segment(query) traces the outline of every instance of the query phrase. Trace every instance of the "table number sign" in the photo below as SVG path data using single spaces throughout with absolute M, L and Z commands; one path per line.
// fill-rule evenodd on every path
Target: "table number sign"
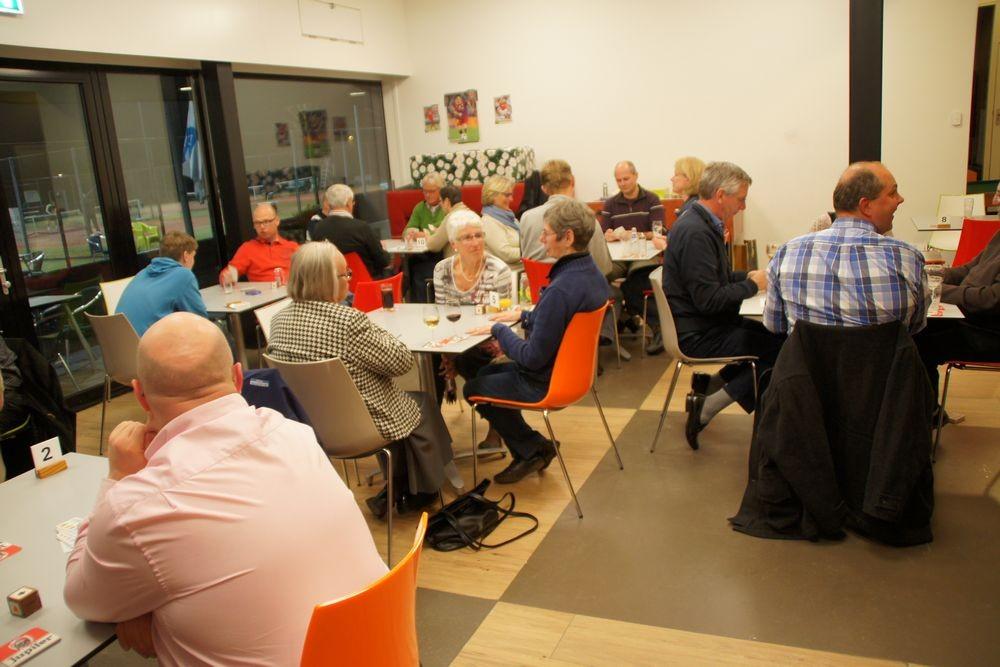
M 44 478 L 66 469 L 67 465 L 62 453 L 58 438 L 55 437 L 32 446 L 31 451 L 35 468 L 35 473 L 38 478 Z

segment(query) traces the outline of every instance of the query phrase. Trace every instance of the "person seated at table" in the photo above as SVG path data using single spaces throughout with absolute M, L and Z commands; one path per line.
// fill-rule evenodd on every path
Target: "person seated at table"
M 725 245 L 723 220 L 743 210 L 752 180 L 742 168 L 729 162 L 713 162 L 706 166 L 700 183 L 699 198 L 674 224 L 664 256 L 663 287 L 674 321 L 680 349 L 687 355 L 704 358 L 738 356 L 757 356 L 756 379 L 749 364 L 730 364 L 710 378 L 700 373 L 692 375 L 692 390 L 686 398 L 687 421 L 684 433 L 691 449 L 699 449 L 698 435 L 719 411 L 736 401 L 748 414 L 755 410 L 755 387 L 761 374 L 773 365 L 784 338 L 769 333 L 759 322 L 739 316 L 741 302 L 767 287 L 765 271 L 733 271 Z
M 166 232 L 160 243 L 159 256 L 133 278 L 126 287 L 117 305 L 115 312 L 124 314 L 140 337 L 152 324 L 173 312 L 189 312 L 208 318 L 206 307 L 199 289 L 197 279 L 192 271 L 198 246 L 197 241 L 190 235 L 177 231 Z
M 697 157 L 686 156 L 676 160 L 674 168 L 674 175 L 670 178 L 673 192 L 685 199 L 682 205 L 675 211 L 675 215 L 679 217 L 698 200 L 698 194 L 701 178 L 706 164 Z
M 1000 362 L 1000 231 L 977 256 L 962 266 L 952 268 L 929 267 L 927 271 L 942 275 L 944 280 L 941 290 L 941 302 L 958 306 L 966 318 L 948 318 L 932 317 L 927 319 L 927 327 L 913 337 L 936 393 L 939 383 L 938 366 L 952 360 L 988 362 Z
M 658 222 L 662 225 L 664 220 L 663 206 L 658 195 L 643 188 L 638 181 L 638 172 L 633 162 L 627 160 L 617 163 L 614 169 L 614 176 L 620 192 L 604 200 L 599 219 L 607 241 L 624 240 L 633 228 L 648 238 L 652 237 L 653 225 Z M 621 235 L 616 232 L 617 227 L 623 227 L 626 235 Z
M 530 402 L 541 400 L 546 395 L 557 353 L 568 325 L 576 313 L 593 311 L 603 306 L 609 297 L 608 283 L 586 249 L 597 226 L 594 214 L 585 204 L 567 198 L 553 203 L 545 213 L 541 238 L 549 256 L 556 260 L 549 275 L 550 283 L 543 291 L 533 310 L 503 312 L 490 317 L 496 324 L 470 331 L 476 334 L 491 333 L 497 340 L 501 349 L 513 363 L 486 365 L 464 388 L 464 397 L 483 396 Z M 546 468 L 555 456 L 555 444 L 527 425 L 520 410 L 480 404 L 476 409 L 500 435 L 512 453 L 512 463 L 493 479 L 500 484 L 517 482 L 529 474 Z M 527 334 L 526 340 L 518 337 L 507 324 L 518 321 Z
M 447 229 L 447 220 L 452 211 L 467 211 L 476 215 L 462 201 L 461 189 L 453 185 L 448 185 L 440 188 L 440 206 L 446 213 L 440 225 L 427 233 L 420 232 L 414 229 L 409 229 L 404 232 L 404 239 L 426 238 L 428 252 L 421 254 L 414 254 L 409 257 L 411 295 L 417 296 L 413 300 L 417 302 L 434 302 L 433 281 L 433 272 L 437 264 L 442 258 L 451 256 L 453 251 L 449 241 Z
M 401 513 L 419 510 L 434 501 L 446 477 L 446 466 L 455 486 L 462 487 L 453 466 L 452 439 L 435 400 L 425 392 L 405 392 L 396 387 L 392 378 L 405 374 L 413 364 L 413 357 L 405 344 L 387 331 L 372 323 L 364 313 L 340 304 L 348 285 L 348 269 L 341 251 L 328 242 L 309 242 L 293 256 L 288 291 L 293 303 L 273 316 L 267 353 L 280 361 L 303 362 L 340 358 L 353 379 L 380 434 L 406 455 L 394 456 L 394 489 L 400 495 L 394 499 Z M 376 517 L 383 518 L 390 508 L 384 487 L 379 494 L 365 501 Z
M 487 250 L 494 256 L 502 260 L 512 268 L 521 267 L 520 228 L 514 213 L 511 209 L 515 181 L 507 176 L 496 175 L 485 179 L 482 190 L 482 214 Z
M 353 217 L 354 194 L 349 186 L 342 184 L 334 184 L 324 192 L 324 207 L 328 216 L 316 225 L 312 238 L 313 242 L 326 240 L 333 244 L 343 253 L 357 253 L 373 279 L 382 278 L 391 258 L 382 247 L 379 239 L 373 228 L 366 222 Z
M 925 327 L 929 297 L 922 253 L 910 244 L 885 236 L 891 229 L 895 211 L 904 200 L 890 171 L 879 162 L 858 162 L 849 166 L 838 180 L 832 198 L 837 217 L 830 228 L 798 237 L 779 247 L 767 268 L 767 295 L 762 322 L 770 331 L 781 334 L 790 332 L 799 318 L 818 324 L 838 326 L 864 326 L 900 320 L 913 335 Z
M 29 408 L 21 390 L 22 378 L 18 367 L 16 354 L 8 347 L 4 338 L 0 335 L 0 434 L 6 434 L 22 426 L 29 416 Z M 10 479 L 33 468 L 30 450 L 31 444 L 12 438 L 7 438 L 0 442 L 0 454 L 3 460 L 6 479 Z
M 421 181 L 423 200 L 415 206 L 401 236 L 408 241 L 423 238 L 428 239 L 428 252 L 406 256 L 409 279 L 409 290 L 410 300 L 416 302 L 428 302 L 427 284 L 432 278 L 434 267 L 441 258 L 441 247 L 431 250 L 429 240 L 442 226 L 443 220 L 449 210 L 445 203 L 442 190 L 445 182 L 440 174 L 433 172 L 425 176 Z
M 456 211 L 446 218 L 447 231 L 454 254 L 438 263 L 434 272 L 434 282 L 436 303 L 446 305 L 474 305 L 478 303 L 488 303 L 490 293 L 495 293 L 498 299 L 510 299 L 512 290 L 510 269 L 505 263 L 485 251 L 485 237 L 482 220 L 471 210 Z M 445 356 L 443 365 L 446 379 L 452 382 L 456 373 L 467 381 L 475 377 L 479 370 L 500 355 L 495 340 L 491 339 L 456 356 Z M 495 447 L 500 444 L 499 434 L 491 427 L 484 442 L 480 446 Z
M 134 394 L 147 415 L 146 422 L 120 422 L 108 438 L 108 477 L 101 484 L 93 511 L 81 525 L 67 564 L 64 597 L 69 610 L 86 620 L 118 624 L 117 635 L 122 645 L 171 665 L 260 663 L 278 665 L 297 664 L 314 604 L 358 592 L 387 572 L 353 496 L 328 461 L 312 430 L 267 408 L 254 409 L 238 394 L 243 377 L 220 330 L 209 321 L 189 313 L 173 313 L 153 325 L 140 340 Z
M 274 280 L 274 269 L 280 268 L 287 280 L 291 256 L 300 245 L 294 241 L 285 239 L 278 232 L 281 221 L 275 204 L 268 202 L 256 204 L 252 213 L 253 224 L 258 236 L 243 243 L 228 264 L 220 273 L 220 284 L 225 279 L 227 272 L 233 281 L 239 276 L 244 276 L 251 282 L 270 282 Z

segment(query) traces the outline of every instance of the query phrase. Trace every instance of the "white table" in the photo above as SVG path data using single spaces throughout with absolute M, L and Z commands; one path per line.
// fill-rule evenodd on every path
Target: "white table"
M 741 302 L 740 315 L 758 319 L 762 317 L 764 309 L 764 294 L 759 293 Z M 964 315 L 958 307 L 952 304 L 941 303 L 941 310 L 932 313 L 928 311 L 928 317 L 937 318 L 964 318 Z
M 461 306 L 462 316 L 457 322 L 452 323 L 445 318 L 449 307 L 442 305 L 437 306 L 440 317 L 439 324 L 432 329 L 423 323 L 423 309 L 430 304 L 414 304 L 402 303 L 396 305 L 393 311 L 377 310 L 368 313 L 370 320 L 394 335 L 404 343 L 415 355 L 419 370 L 421 389 L 433 395 L 435 391 L 434 372 L 432 354 L 437 353 L 459 354 L 490 338 L 489 334 L 473 336 L 466 334 L 467 330 L 475 327 L 492 325 L 488 314 L 476 315 L 474 306 Z M 465 336 L 461 339 L 442 346 L 433 345 L 433 343 L 452 336 Z
M 270 282 L 243 282 L 236 284 L 234 291 L 227 294 L 218 283 L 200 290 L 209 315 L 221 316 L 225 315 L 228 319 L 235 342 L 238 358 L 244 369 L 248 368 L 244 333 L 242 327 L 240 315 L 285 298 L 288 294 L 285 286 L 274 288 Z
M 631 241 L 613 241 L 608 243 L 608 247 L 611 259 L 616 262 L 650 260 L 663 252 L 662 250 L 655 248 L 651 240 L 640 238 L 636 244 L 638 247 L 636 251 L 631 250 Z
M 424 254 L 429 252 L 426 243 L 422 244 L 413 243 L 408 247 L 405 241 L 401 239 L 384 239 L 380 241 L 383 249 L 390 254 L 409 255 Z
M 101 481 L 107 476 L 107 458 L 71 453 L 66 455 L 68 469 L 44 479 L 37 479 L 33 472 L 27 472 L 0 485 L 0 540 L 19 545 L 23 550 L 0 563 L 0 589 L 4 596 L 24 585 L 38 589 L 43 609 L 24 619 L 9 614 L 5 602 L 0 618 L 0 642 L 6 642 L 35 626 L 60 636 L 61 641 L 29 660 L 30 667 L 73 665 L 90 657 L 115 639 L 115 625 L 87 622 L 76 617 L 62 602 L 67 557 L 57 540 L 55 528 L 58 523 L 73 517 L 86 518 L 93 507 Z

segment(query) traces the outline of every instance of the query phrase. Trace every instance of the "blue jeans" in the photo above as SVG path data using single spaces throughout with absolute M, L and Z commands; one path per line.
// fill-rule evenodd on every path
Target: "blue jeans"
M 520 374 L 516 363 L 489 364 L 481 369 L 475 378 L 467 382 L 464 387 L 464 394 L 466 398 L 470 396 L 484 396 L 524 402 L 537 402 L 547 394 L 548 387 L 525 378 Z M 524 419 L 520 410 L 499 407 L 492 405 L 479 405 L 476 409 L 502 437 L 515 460 L 530 459 L 540 454 L 542 445 L 548 442 L 546 438 L 529 426 Z

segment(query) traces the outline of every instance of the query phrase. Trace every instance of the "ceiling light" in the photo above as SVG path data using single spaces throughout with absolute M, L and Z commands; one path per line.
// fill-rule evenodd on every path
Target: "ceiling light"
M 353 91 L 348 94 L 351 96 L 362 96 L 366 95 L 366 92 L 362 91 Z
M 192 91 L 192 87 L 189 85 L 185 86 L 179 87 L 179 91 L 184 92 L 188 92 Z

